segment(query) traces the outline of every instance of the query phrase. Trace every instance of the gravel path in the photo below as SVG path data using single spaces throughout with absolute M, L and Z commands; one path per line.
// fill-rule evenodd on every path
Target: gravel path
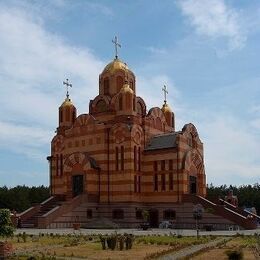
M 204 249 L 209 248 L 215 247 L 218 244 L 231 239 L 232 238 L 221 238 L 204 244 L 196 245 L 182 249 L 176 252 L 175 252 L 162 256 L 156 259 L 163 260 L 170 260 L 181 259 L 185 257 L 187 257 Z

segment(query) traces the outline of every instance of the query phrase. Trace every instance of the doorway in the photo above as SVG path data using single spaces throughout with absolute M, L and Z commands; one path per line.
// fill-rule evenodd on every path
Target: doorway
M 72 189 L 73 197 L 77 196 L 83 193 L 83 175 L 76 175 L 72 177 Z
M 197 178 L 195 176 L 191 176 L 189 177 L 190 179 L 190 194 L 196 194 L 197 192 Z
M 150 227 L 154 228 L 158 228 L 159 224 L 159 214 L 157 209 L 151 209 L 149 212 L 149 221 Z

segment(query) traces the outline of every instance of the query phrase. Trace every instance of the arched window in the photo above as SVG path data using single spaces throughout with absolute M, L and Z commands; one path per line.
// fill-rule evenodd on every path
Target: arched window
M 104 95 L 108 95 L 109 93 L 109 78 L 105 78 L 104 81 Z
M 96 105 L 96 111 L 99 112 L 103 112 L 107 111 L 107 106 L 105 101 L 103 100 L 99 100 Z
M 70 107 L 66 107 L 65 114 L 66 121 L 70 121 Z
M 119 92 L 122 87 L 124 83 L 123 77 L 119 76 L 118 75 L 116 79 L 117 87 L 117 92 Z
M 133 111 L 137 110 L 136 109 L 136 101 L 134 96 L 133 98 Z
M 132 80 L 130 80 L 130 84 L 129 84 L 131 89 L 134 90 L 134 85 Z

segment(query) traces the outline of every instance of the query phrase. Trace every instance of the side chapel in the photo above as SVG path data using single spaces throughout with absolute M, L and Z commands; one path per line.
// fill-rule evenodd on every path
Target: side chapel
M 116 37 L 114 42 L 116 51 L 115 57 L 103 70 L 99 76 L 99 94 L 89 102 L 89 113 L 77 115 L 77 110 L 72 101 L 67 90 L 66 98 L 59 108 L 59 122 L 56 133 L 51 143 L 51 154 L 48 158 L 50 166 L 50 179 L 51 195 L 63 197 L 64 201 L 74 201 L 76 207 L 83 207 L 81 211 L 74 214 L 78 219 L 82 219 L 81 223 L 100 218 L 108 219 L 122 226 L 135 226 L 141 218 L 141 211 L 145 209 L 150 212 L 150 222 L 152 226 L 157 226 L 162 219 L 175 218 L 178 213 L 178 205 L 182 205 L 184 194 L 195 194 L 205 197 L 206 193 L 206 180 L 203 155 L 203 146 L 196 128 L 192 123 L 186 124 L 179 132 L 175 128 L 175 116 L 166 99 L 167 90 L 165 85 L 163 89 L 165 95 L 164 102 L 159 106 L 147 110 L 146 104 L 143 98 L 137 95 L 137 84 L 134 72 L 122 61 L 118 57 L 117 48 L 120 47 Z M 63 83 L 68 87 L 72 87 L 68 81 Z

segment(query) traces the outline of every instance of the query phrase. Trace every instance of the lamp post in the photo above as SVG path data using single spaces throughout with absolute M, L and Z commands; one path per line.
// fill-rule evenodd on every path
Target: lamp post
M 196 204 L 194 207 L 193 212 L 193 216 L 196 221 L 196 226 L 197 236 L 197 240 L 199 236 L 199 220 L 203 219 L 202 218 L 203 210 L 203 208 L 201 204 Z

